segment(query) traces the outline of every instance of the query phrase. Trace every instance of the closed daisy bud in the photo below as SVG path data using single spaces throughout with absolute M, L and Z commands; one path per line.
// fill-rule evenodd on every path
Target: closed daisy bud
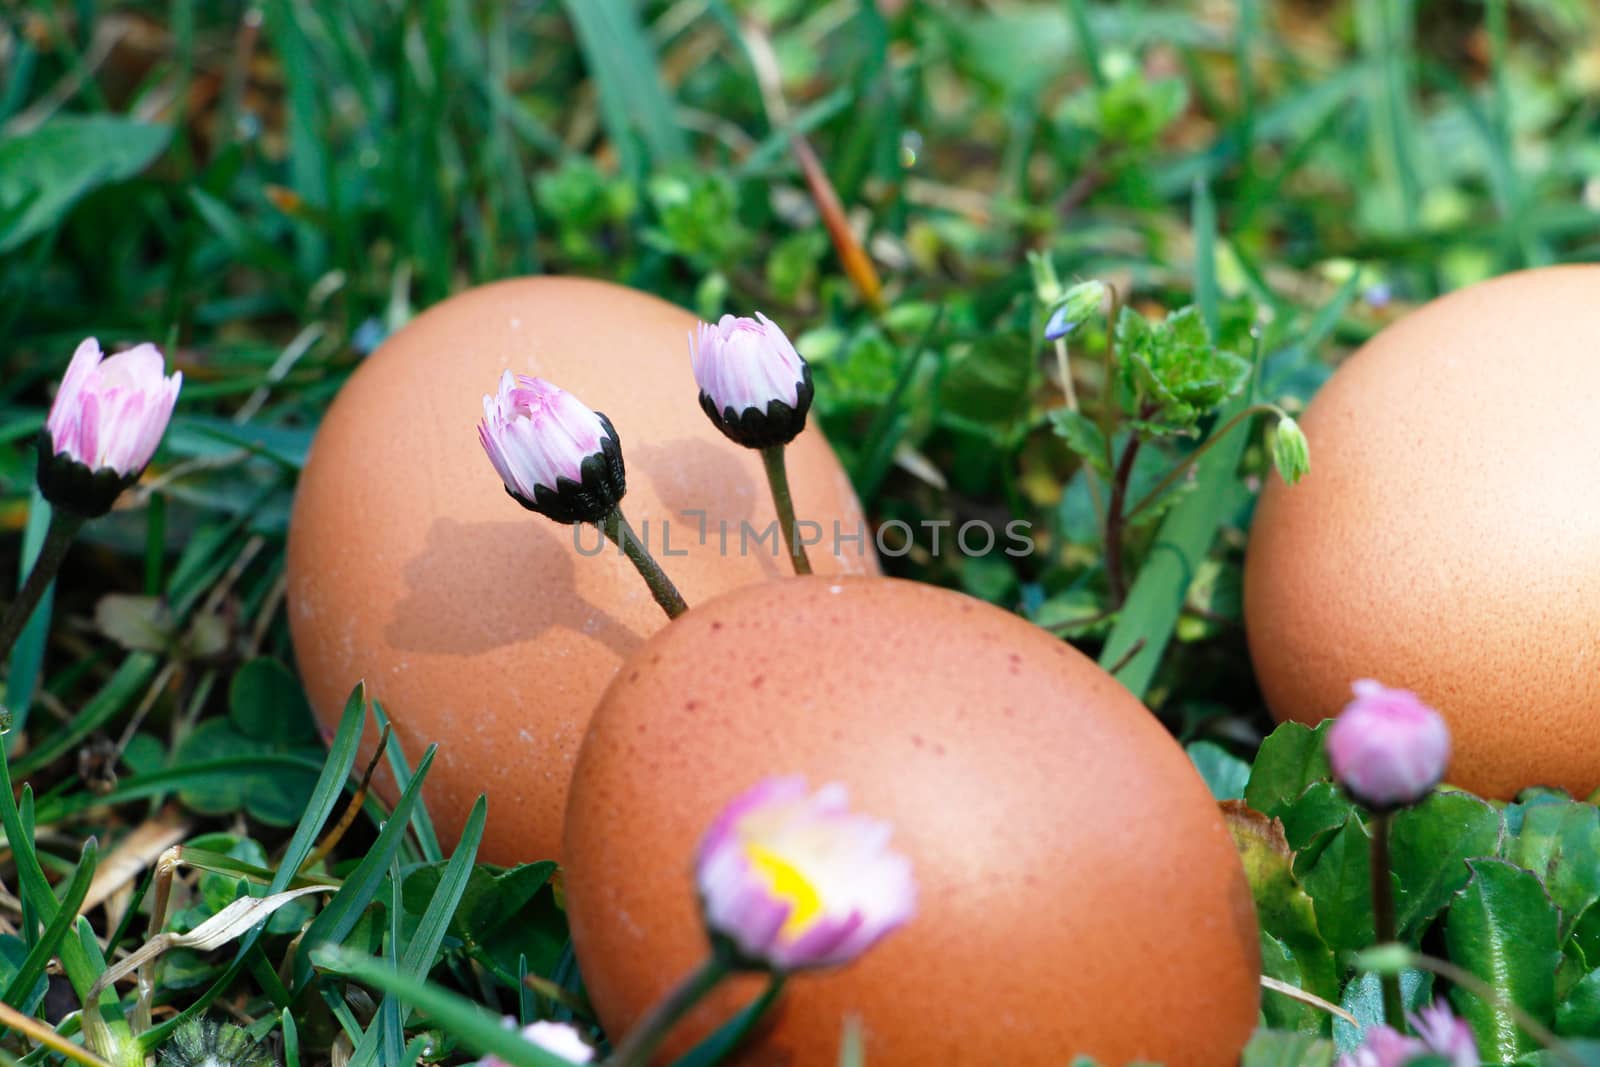
M 778 326 L 759 312 L 754 319 L 724 315 L 716 325 L 702 322 L 690 336 L 691 359 L 703 409 L 722 432 L 737 443 L 752 448 L 767 448 L 788 443 L 803 430 L 814 392 L 810 368 Z
M 699 848 L 695 871 L 703 914 L 714 942 L 734 966 L 785 972 L 848 963 L 914 915 L 916 890 L 909 859 L 889 849 L 890 826 L 849 812 L 844 787 L 836 782 L 809 794 L 803 778 L 773 778 L 756 785 L 729 805 L 710 828 Z
M 69 365 L 40 437 L 37 477 L 42 494 L 55 506 L 88 519 L 108 512 L 121 492 L 138 480 L 161 441 L 171 417 L 182 382 L 181 372 L 166 376 L 163 355 L 148 343 L 105 358 L 94 337 L 80 343 Z
M 599 522 L 615 509 L 625 493 L 625 474 L 619 439 L 607 416 L 589 409 L 573 395 L 544 380 L 505 371 L 496 394 L 484 396 L 484 417 L 478 426 L 480 441 L 510 495 L 525 507 L 561 523 Z
M 1433 1055 L 1443 1058 L 1453 1067 L 1478 1067 L 1481 1059 L 1472 1029 L 1466 1021 L 1455 1016 L 1444 1002 L 1440 1001 L 1410 1017 L 1412 1027 L 1416 1035 Z
M 1408 1017 L 1416 1036 L 1407 1036 L 1388 1026 L 1376 1026 L 1367 1031 L 1361 1046 L 1341 1057 L 1336 1067 L 1406 1067 L 1414 1063 L 1443 1063 L 1453 1067 L 1479 1067 L 1480 1059 L 1473 1033 L 1466 1022 L 1458 1018 L 1441 1002 Z
M 1358 801 L 1380 812 L 1418 802 L 1442 779 L 1448 765 L 1451 748 L 1449 730 L 1440 714 L 1409 691 L 1386 688 L 1375 681 L 1365 680 L 1354 682 L 1355 698 L 1335 720 L 1327 736 L 1327 750 L 1333 774 Z

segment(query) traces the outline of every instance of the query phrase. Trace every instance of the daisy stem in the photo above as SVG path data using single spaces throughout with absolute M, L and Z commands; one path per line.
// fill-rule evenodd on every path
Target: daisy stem
M 787 473 L 784 444 L 760 449 L 785 544 L 788 549 L 795 574 L 806 575 L 813 573 L 803 543 L 799 542 L 794 507 Z
M 672 582 L 649 552 L 647 547 L 637 536 L 620 509 L 616 507 L 601 522 L 601 528 L 606 537 L 619 547 L 634 565 L 646 582 L 656 602 L 670 618 L 675 618 L 687 611 L 687 605 Z
M 652 1008 L 633 1030 L 629 1032 L 605 1063 L 610 1067 L 644 1067 L 675 1025 L 730 973 L 731 969 L 720 953 L 714 952 L 702 964 Z
M 1390 871 L 1389 833 L 1392 815 L 1386 812 L 1374 814 L 1370 826 L 1371 841 L 1370 860 L 1376 943 L 1389 945 L 1397 940 L 1396 919 Z M 1404 1008 L 1399 976 L 1397 972 L 1387 972 L 1380 976 L 1386 1023 L 1401 1034 L 1405 1032 Z
M 53 508 L 41 550 L 17 596 L 0 619 L 0 663 L 6 662 L 12 648 L 59 569 L 77 533 L 85 522 L 84 518 L 59 508 Z

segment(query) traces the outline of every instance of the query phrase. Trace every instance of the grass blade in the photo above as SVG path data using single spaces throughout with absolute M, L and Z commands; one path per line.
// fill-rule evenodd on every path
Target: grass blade
M 280 1014 L 283 1037 L 285 1067 L 301 1067 L 300 1046 L 298 1028 L 291 1011 L 285 1009 Z
M 129 655 L 102 688 L 82 709 L 65 729 L 53 735 L 46 742 L 16 761 L 15 770 L 18 776 L 25 778 L 69 753 L 131 703 L 156 669 L 157 657 L 146 653 L 134 653 Z
M 486 820 L 487 800 L 481 795 L 474 805 L 454 854 L 442 874 L 437 887 L 399 963 L 400 972 L 419 981 L 426 977 L 468 884 Z M 376 1063 L 378 1025 L 368 1029 L 351 1058 L 352 1067 Z M 383 1005 L 399 1004 L 393 994 L 386 994 Z M 395 885 L 396 902 L 395 909 L 398 914 L 399 883 Z M 381 1062 L 400 1062 L 388 1059 Z
M 18 893 L 47 927 L 52 925 L 61 909 L 39 863 L 30 827 L 25 826 L 15 799 L 8 762 L 0 753 L 0 823 L 4 828 L 12 851 L 19 884 Z M 85 1001 L 104 964 L 98 968 L 78 937 L 66 936 L 59 942 L 62 966 L 81 1001 Z M 116 1021 L 123 1019 L 120 1003 L 112 999 L 105 1003 L 106 1014 Z
M 517 1031 L 506 1027 L 500 1016 L 458 995 L 386 966 L 381 962 L 336 946 L 325 946 L 315 952 L 315 965 L 395 995 L 402 1001 L 427 1013 L 440 1029 L 456 1037 L 474 1053 L 496 1055 L 513 1067 L 571 1067 L 568 1060 L 539 1048 L 521 1038 Z
M 399 850 L 409 824 L 410 814 L 437 748 L 431 745 L 420 762 L 415 777 L 402 794 L 371 848 L 334 897 L 306 930 L 296 960 L 293 987 L 298 995 L 310 978 L 312 952 L 319 945 L 339 942 L 348 934 L 381 887 L 390 861 Z
M 85 843 L 76 869 L 56 912 L 41 938 L 31 950 L 1 998 L 6 1004 L 21 1005 L 28 998 L 34 986 L 43 975 L 50 959 L 55 955 L 57 948 L 74 928 L 78 912 L 85 898 L 96 867 L 97 855 L 97 842 L 91 837 Z
M 366 691 L 364 682 L 356 685 L 348 699 L 326 760 L 305 812 L 288 845 L 268 892 L 277 893 L 287 888 L 315 846 L 319 834 L 333 813 L 355 762 L 366 717 Z M 259 928 L 243 937 L 236 958 L 212 986 L 181 1013 L 140 1035 L 139 1043 L 147 1051 L 160 1047 L 177 1027 L 206 1011 L 213 1000 L 229 987 L 243 968 L 261 933 Z M 8 784 L 0 781 L 0 789 Z
M 658 63 L 630 0 L 565 0 L 564 5 L 590 72 L 598 88 L 605 126 L 622 162 L 623 171 L 637 179 L 649 170 L 638 146 L 642 142 L 648 153 L 648 163 L 659 166 L 680 161 L 686 154 L 686 144 L 675 117 L 673 103 L 661 79 Z
M 3 702 L 13 716 L 12 732 L 3 739 L 8 751 L 25 726 L 42 667 L 52 611 L 54 585 L 54 581 L 47 588 L 11 652 Z M 30 501 L 28 517 L 22 540 L 19 583 L 24 579 L 40 552 L 52 511 L 36 487 Z
M 444 856 L 424 798 L 419 798 L 412 816 L 413 828 L 424 860 L 431 863 L 443 861 Z M 398 737 L 390 730 L 386 747 L 386 757 L 398 789 L 404 791 L 410 784 L 413 774 Z M 390 723 L 381 703 L 374 701 L 373 712 L 380 731 Z

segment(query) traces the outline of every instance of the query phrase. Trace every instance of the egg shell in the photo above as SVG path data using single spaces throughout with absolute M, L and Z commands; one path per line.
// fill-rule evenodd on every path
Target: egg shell
M 736 1060 L 745 1067 L 833 1067 L 845 1017 L 863 1018 L 867 1063 L 1062 1067 L 1081 1052 L 1113 1065 L 1140 1058 L 1193 1067 L 1234 1066 L 1258 1015 L 1259 948 L 1253 906 L 1238 857 L 1213 798 L 1178 744 L 1127 690 L 1076 650 L 1015 615 L 961 594 L 900 580 L 811 578 L 746 588 L 694 608 L 632 654 L 598 708 L 578 761 L 567 816 L 565 883 L 574 944 L 590 997 L 614 1039 L 706 954 L 690 869 L 698 839 L 723 805 L 757 780 L 775 774 L 846 783 L 854 810 L 894 825 L 893 846 L 911 858 L 919 886 L 918 916 L 847 968 L 793 977 L 771 1027 Z M 693 1015 L 668 1048 L 679 1053 L 757 994 L 761 981 L 744 977 Z
M 1250 651 L 1267 702 L 1277 718 L 1312 723 L 1336 713 L 1351 699 L 1350 683 L 1362 677 L 1413 690 L 1443 713 L 1454 737 L 1449 781 L 1483 795 L 1506 798 L 1531 785 L 1560 786 L 1582 797 L 1600 784 L 1600 494 L 1594 491 L 1600 455 L 1600 267 L 1573 266 L 1514 273 L 1452 293 L 1404 316 L 1361 347 L 1317 393 L 1301 421 L 1310 445 L 1312 472 L 1292 489 L 1273 476 L 1260 501 L 1247 552 L 1245 603 Z
M 638 573 L 590 527 L 568 527 L 524 510 L 509 497 L 477 440 L 483 398 L 506 369 L 548 378 L 612 419 L 623 447 L 628 491 L 622 509 L 691 604 L 789 571 L 775 537 L 740 539 L 741 521 L 759 533 L 776 520 L 759 455 L 722 438 L 699 407 L 686 340 L 695 317 L 655 297 L 597 281 L 548 277 L 506 281 L 467 291 L 425 311 L 383 343 L 342 388 L 317 432 L 297 491 L 288 542 L 288 600 L 293 645 L 311 702 L 325 728 L 332 729 L 354 684 L 365 677 L 373 698 L 382 701 L 413 764 L 433 741 L 441 745 L 423 791 L 443 839 L 454 841 L 477 795 L 488 793 L 489 815 L 479 859 L 506 864 L 557 856 L 566 788 L 588 716 L 622 660 L 667 621 Z M 819 572 L 876 571 L 871 535 L 832 554 L 832 522 L 849 534 L 864 522 L 846 476 L 819 431 L 811 428 L 789 446 L 789 470 L 799 518 L 819 521 L 830 536 L 810 553 Z

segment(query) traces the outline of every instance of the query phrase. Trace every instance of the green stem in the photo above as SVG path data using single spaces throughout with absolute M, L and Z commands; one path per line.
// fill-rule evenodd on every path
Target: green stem
M 719 953 L 713 952 L 703 964 L 658 1002 L 622 1042 L 605 1062 L 610 1067 L 644 1067 L 678 1021 L 682 1018 L 730 973 L 730 968 Z
M 789 551 L 795 574 L 806 575 L 811 574 L 812 570 L 803 545 L 799 542 L 792 496 L 787 475 L 784 444 L 760 449 L 775 505 L 784 541 Z
M 77 533 L 86 520 L 82 517 L 58 508 L 53 508 L 41 550 L 18 595 L 0 620 L 0 663 L 6 662 L 14 645 L 59 569 Z
M 1370 826 L 1371 840 L 1370 864 L 1376 941 L 1380 944 L 1391 944 L 1397 941 L 1396 919 L 1390 868 L 1389 836 L 1391 817 L 1390 813 L 1376 813 L 1372 818 Z M 1404 1010 L 1399 973 L 1387 972 L 1380 976 L 1386 1023 L 1401 1033 L 1405 1033 Z
M 601 521 L 601 528 L 607 538 L 619 547 L 634 565 L 646 582 L 656 602 L 670 618 L 675 618 L 687 611 L 687 605 L 672 582 L 636 535 L 618 507 Z
M 1156 501 L 1196 463 L 1210 449 L 1224 438 L 1234 428 L 1242 422 L 1256 415 L 1270 413 L 1277 415 L 1280 419 L 1289 417 L 1278 405 L 1268 403 L 1257 403 L 1239 412 L 1213 433 L 1186 457 L 1127 512 L 1126 519 L 1131 519 Z

